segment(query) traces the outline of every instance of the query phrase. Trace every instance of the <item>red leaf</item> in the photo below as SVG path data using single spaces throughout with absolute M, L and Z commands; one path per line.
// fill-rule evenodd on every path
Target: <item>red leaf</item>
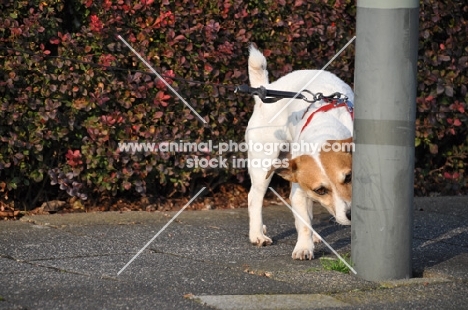
M 210 73 L 213 69 L 213 68 L 209 63 L 205 63 L 204 68 L 204 70 L 208 73 Z
M 123 185 L 124 189 L 129 190 L 131 187 L 131 183 L 127 181 L 124 181 L 122 185 Z
M 164 113 L 161 111 L 157 111 L 156 113 L 155 111 L 154 118 L 161 118 L 162 117 Z
M 176 36 L 173 40 L 177 42 L 185 39 L 186 37 L 185 36 L 181 34 L 181 35 Z

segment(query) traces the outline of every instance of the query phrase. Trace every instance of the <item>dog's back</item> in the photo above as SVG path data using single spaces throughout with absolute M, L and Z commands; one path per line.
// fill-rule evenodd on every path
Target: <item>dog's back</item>
M 354 94 L 351 88 L 343 81 L 331 72 L 320 70 L 300 70 L 294 71 L 286 75 L 271 83 L 268 80 L 267 61 L 265 57 L 259 50 L 252 46 L 249 49 L 248 70 L 250 83 L 252 87 L 257 87 L 264 86 L 269 89 L 274 90 L 293 92 L 299 92 L 304 88 L 314 94 L 321 93 L 325 95 L 329 95 L 338 92 L 348 97 L 352 103 L 354 99 Z M 275 126 L 276 136 L 284 140 L 295 140 L 300 132 L 297 132 L 298 125 L 302 120 L 305 110 L 312 110 L 322 104 L 318 102 L 313 106 L 309 107 L 311 104 L 301 99 L 283 99 L 273 103 L 264 104 L 256 95 L 255 97 L 256 105 L 252 116 L 249 123 L 248 130 L 256 128 L 271 127 Z M 348 119 L 345 123 L 348 131 L 352 132 L 352 123 Z M 312 95 L 308 93 L 303 94 L 312 100 Z M 278 128 L 283 126 L 283 130 Z M 331 114 L 335 114 L 334 110 Z

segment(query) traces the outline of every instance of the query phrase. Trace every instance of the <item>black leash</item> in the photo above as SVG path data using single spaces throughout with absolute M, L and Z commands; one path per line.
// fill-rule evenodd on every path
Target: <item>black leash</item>
M 240 92 L 258 96 L 264 103 L 273 103 L 285 98 L 296 98 L 308 101 L 308 99 L 303 95 L 301 93 L 291 92 L 272 90 L 267 89 L 263 86 L 258 88 L 254 88 L 244 84 L 244 85 L 239 86 L 235 89 L 234 93 Z
M 348 97 L 342 93 L 336 92 L 330 95 L 324 95 L 320 92 L 315 94 L 307 90 L 303 90 L 301 93 L 284 91 L 272 90 L 266 89 L 263 85 L 258 88 L 251 87 L 245 84 L 237 87 L 236 86 L 235 93 L 240 92 L 246 93 L 257 96 L 265 103 L 273 103 L 278 101 L 282 99 L 290 98 L 299 99 L 303 100 L 309 103 L 313 103 L 324 99 L 333 100 L 348 101 Z M 309 99 L 302 93 L 306 93 L 311 95 L 313 99 Z

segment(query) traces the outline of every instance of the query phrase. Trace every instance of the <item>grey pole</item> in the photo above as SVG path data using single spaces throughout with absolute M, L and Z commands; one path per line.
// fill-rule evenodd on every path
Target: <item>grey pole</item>
M 419 0 L 357 0 L 357 17 L 355 69 L 355 114 L 354 133 L 355 151 L 353 155 L 353 189 L 351 241 L 352 247 L 351 255 L 357 275 L 364 279 L 373 281 L 408 278 L 412 277 L 413 182 L 414 178 L 414 153 L 418 35 Z

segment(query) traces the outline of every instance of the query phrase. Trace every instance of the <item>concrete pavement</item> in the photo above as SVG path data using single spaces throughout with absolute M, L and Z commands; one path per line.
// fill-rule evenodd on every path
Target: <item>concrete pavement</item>
M 264 221 L 274 242 L 272 246 L 260 248 L 252 246 L 248 241 L 248 215 L 246 209 L 200 211 L 185 211 L 119 275 L 116 275 L 125 265 L 173 216 L 176 212 L 126 212 L 88 213 L 23 217 L 20 221 L 0 221 L 0 309 L 284 309 L 314 309 L 329 308 L 354 309 L 466 309 L 468 302 L 468 197 L 429 197 L 415 199 L 413 254 L 414 278 L 408 280 L 369 282 L 353 275 L 324 270 L 318 258 L 322 256 L 334 257 L 323 244 L 316 247 L 314 261 L 292 261 L 291 255 L 296 239 L 293 216 L 285 206 L 271 206 L 264 209 Z M 329 221 L 330 216 L 320 215 L 314 221 L 314 227 L 331 246 L 341 254 L 350 252 L 350 228 L 337 225 Z

